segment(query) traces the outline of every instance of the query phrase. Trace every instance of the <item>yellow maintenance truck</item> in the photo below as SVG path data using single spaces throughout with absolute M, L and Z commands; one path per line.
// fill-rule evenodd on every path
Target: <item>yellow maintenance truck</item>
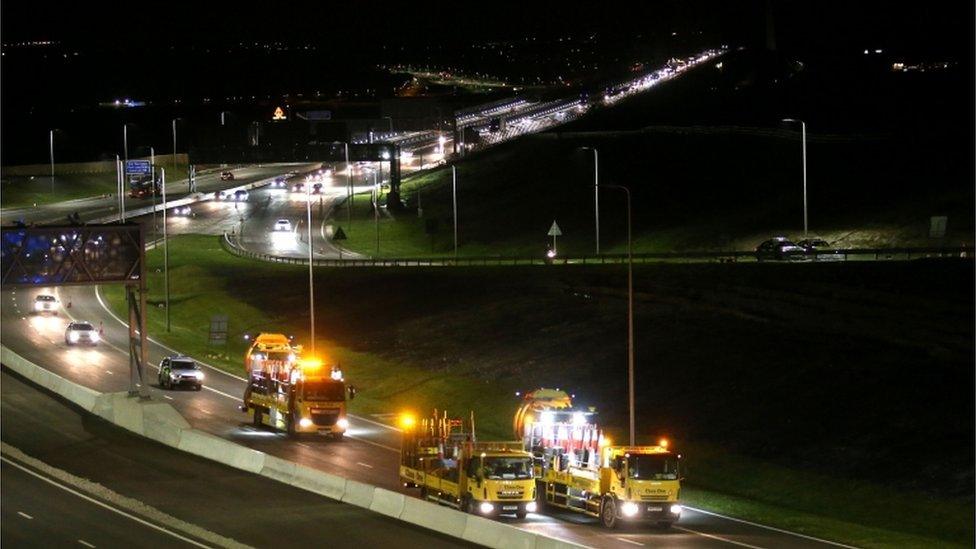
M 509 515 L 524 518 L 527 513 L 536 511 L 536 488 L 531 466 L 532 456 L 523 450 L 520 441 L 498 442 L 478 442 L 474 433 L 474 419 L 472 414 L 469 431 L 465 427 L 465 420 L 458 418 L 448 418 L 446 412 L 439 416 L 436 410 L 431 417 L 418 422 L 411 416 L 402 417 L 403 438 L 401 449 L 400 480 L 408 487 L 419 487 L 423 499 L 454 507 L 464 512 L 486 516 Z
M 244 395 L 241 409 L 249 414 L 254 426 L 267 426 L 284 431 L 291 435 L 302 433 L 322 433 L 330 435 L 337 440 L 341 440 L 349 425 L 346 416 L 346 389 L 341 370 L 337 367 L 326 367 L 321 360 L 303 357 L 301 345 L 292 345 L 291 340 L 282 334 L 260 334 L 254 340 L 245 357 L 245 366 L 248 382 Z
M 616 528 L 621 520 L 653 523 L 668 528 L 680 518 L 682 508 L 679 502 L 680 490 L 679 455 L 669 451 L 666 438 L 651 446 L 613 446 L 596 424 L 594 410 L 573 408 L 571 396 L 560 390 L 540 389 L 526 394 L 515 418 L 516 433 L 523 441 L 523 448 L 533 455 L 535 474 L 542 504 L 582 513 L 599 518 L 603 527 Z

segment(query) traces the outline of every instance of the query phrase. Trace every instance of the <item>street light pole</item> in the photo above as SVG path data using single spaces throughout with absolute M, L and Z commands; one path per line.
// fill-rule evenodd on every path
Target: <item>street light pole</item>
M 123 126 L 124 158 L 126 166 L 128 165 L 128 157 L 127 134 L 127 124 L 124 123 Z
M 453 214 L 454 236 L 454 257 L 457 258 L 458 252 L 458 230 L 457 197 L 457 182 L 456 165 L 452 165 L 452 188 Z
M 373 192 L 374 196 L 374 200 L 373 204 L 374 210 L 375 239 L 376 239 L 375 255 L 378 259 L 379 253 L 379 240 L 378 217 L 378 212 L 379 206 L 378 202 L 379 198 L 379 186 L 377 180 L 377 174 L 376 170 L 373 170 L 374 187 Z
M 344 142 L 345 162 L 345 166 L 347 178 L 347 232 L 351 227 L 351 212 L 353 191 L 352 190 L 352 180 L 351 167 L 349 161 L 349 146 L 348 142 Z
M 594 147 L 582 147 L 585 149 L 592 150 L 594 157 L 594 207 L 595 229 L 595 247 L 596 255 L 600 255 L 600 240 L 599 205 L 599 177 L 598 150 Z
M 152 211 L 153 223 L 154 237 L 158 237 L 158 229 L 156 207 L 156 187 L 155 170 L 156 168 L 154 160 L 154 148 L 150 146 L 151 158 L 151 173 Z
M 801 126 L 802 154 L 803 188 L 803 208 L 804 230 L 804 237 L 808 237 L 808 210 L 807 187 L 807 171 L 806 136 L 805 121 L 794 119 L 784 119 L 783 122 L 799 122 Z
M 176 124 L 177 120 L 175 117 L 172 121 L 173 148 L 173 155 L 172 162 L 174 173 L 176 169 L 177 141 L 177 131 Z
M 310 343 L 312 355 L 315 356 L 315 344 L 314 299 L 313 262 L 312 225 L 311 218 L 311 196 L 310 191 L 311 187 L 311 183 L 306 183 L 307 227 L 309 270 L 309 289 L 310 311 Z
M 167 203 L 166 194 L 165 172 L 165 168 L 160 168 L 161 174 L 162 197 L 163 203 L 163 235 L 164 257 L 164 285 L 165 303 L 166 325 L 166 331 L 170 332 L 170 295 L 169 284 L 168 261 L 167 215 L 166 210 Z
M 605 188 L 620 189 L 626 193 L 627 203 L 628 247 L 628 382 L 629 404 L 629 446 L 635 446 L 635 380 L 634 367 L 635 357 L 634 334 L 633 287 L 632 235 L 631 212 L 631 200 L 629 188 L 616 185 L 606 185 Z
M 50 178 L 51 186 L 51 191 L 54 195 L 54 179 L 55 175 L 54 162 L 54 130 L 52 129 L 49 134 L 50 148 L 50 170 L 51 174 Z

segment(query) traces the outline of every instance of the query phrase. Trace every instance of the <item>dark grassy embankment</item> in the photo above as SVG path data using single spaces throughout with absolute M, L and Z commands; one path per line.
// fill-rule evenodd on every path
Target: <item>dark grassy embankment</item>
M 973 264 L 962 261 L 913 263 L 745 265 L 657 265 L 636 269 L 638 427 L 641 438 L 669 434 L 687 457 L 688 502 L 798 530 L 864 545 L 970 544 L 973 482 Z M 323 270 L 316 273 L 318 347 L 339 361 L 361 392 L 353 404 L 358 413 L 424 411 L 434 406 L 459 412 L 475 409 L 483 437 L 509 437 L 516 390 L 551 385 L 573 390 L 581 403 L 597 405 L 617 441 L 626 422 L 626 297 L 624 269 L 542 268 Z M 215 237 L 176 237 L 171 248 L 173 333 L 163 334 L 161 309 L 149 308 L 153 335 L 185 351 L 232 369 L 240 369 L 244 332 L 282 330 L 307 340 L 306 271 L 301 268 L 250 262 L 221 253 Z M 208 317 L 219 312 L 229 314 L 232 345 L 218 351 L 206 348 Z M 150 277 L 151 300 L 161 301 L 161 274 Z M 113 290 L 106 293 L 119 309 L 122 301 Z M 151 267 L 159 267 L 159 252 L 150 252 Z

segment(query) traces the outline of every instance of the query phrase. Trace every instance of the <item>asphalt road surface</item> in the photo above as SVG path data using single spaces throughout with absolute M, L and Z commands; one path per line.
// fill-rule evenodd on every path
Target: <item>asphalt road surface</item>
M 336 442 L 315 436 L 293 440 L 279 433 L 250 426 L 244 413 L 237 410 L 244 387 L 243 378 L 205 367 L 206 378 L 203 391 L 163 391 L 155 385 L 156 369 L 149 368 L 151 398 L 172 403 L 194 427 L 268 453 L 348 478 L 393 490 L 404 491 L 397 478 L 400 436 L 397 430 L 367 418 L 351 416 L 347 440 Z M 129 388 L 128 357 L 126 353 L 127 329 L 105 309 L 93 288 L 73 287 L 57 289 L 62 303 L 72 302 L 72 307 L 58 316 L 31 316 L 30 307 L 36 294 L 56 291 L 52 289 L 4 290 L 0 303 L 2 311 L 0 334 L 5 345 L 24 357 L 73 381 L 100 391 L 121 391 Z M 752 547 L 824 547 L 824 543 L 770 529 L 687 510 L 676 527 L 667 531 L 636 525 L 614 531 L 602 530 L 593 518 L 571 513 L 531 514 L 527 520 L 499 519 L 527 529 L 597 547 L 669 546 L 718 547 L 733 545 Z M 104 325 L 104 340 L 95 348 L 69 348 L 64 345 L 63 333 L 68 314 L 72 317 Z M 154 364 L 175 352 L 153 342 L 150 347 L 150 362 Z M 405 493 L 417 495 L 413 489 Z
M 132 434 L 93 416 L 4 369 L 0 376 L 3 442 L 46 464 L 101 485 L 211 533 L 254 547 L 303 546 L 360 547 L 414 547 L 433 548 L 471 546 L 464 542 L 365 510 L 175 450 Z M 142 522 L 105 507 L 119 508 L 119 504 L 103 494 L 70 493 L 59 480 L 5 456 L 2 466 L 2 542 L 4 546 L 191 547 L 199 539 L 206 546 L 213 546 L 207 539 L 173 531 L 173 526 L 141 516 Z

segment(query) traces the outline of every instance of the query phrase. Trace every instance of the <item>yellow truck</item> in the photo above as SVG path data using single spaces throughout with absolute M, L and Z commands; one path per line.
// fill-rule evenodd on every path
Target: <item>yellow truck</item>
M 595 422 L 595 412 L 591 409 L 573 408 L 570 396 L 559 390 L 541 389 L 526 394 L 515 418 L 515 429 L 523 441 L 523 448 L 533 455 L 535 474 L 542 504 L 595 516 L 605 528 L 616 528 L 621 521 L 639 521 L 669 527 L 681 517 L 679 456 L 669 450 L 667 439 L 661 439 L 657 445 L 639 446 L 613 446 Z
M 340 441 L 349 426 L 346 409 L 346 398 L 347 390 L 341 371 L 336 367 L 328 368 L 319 359 L 302 357 L 302 347 L 291 343 L 290 339 L 282 334 L 260 334 L 254 340 L 245 357 L 245 366 L 248 382 L 243 399 L 242 411 L 248 412 L 254 427 L 266 426 L 285 431 L 290 435 L 302 433 L 324 433 Z M 349 391 L 350 399 L 355 394 Z
M 466 430 L 464 419 L 448 418 L 446 412 L 440 417 L 435 410 L 433 417 L 418 422 L 411 415 L 400 419 L 403 432 L 399 476 L 405 487 L 420 487 L 421 498 L 456 508 L 464 512 L 485 516 L 512 515 L 521 518 L 536 510 L 536 484 L 531 467 L 532 461 L 531 455 L 523 450 L 520 441 L 496 442 L 478 442 L 474 434 L 473 415 L 470 424 L 470 430 Z

